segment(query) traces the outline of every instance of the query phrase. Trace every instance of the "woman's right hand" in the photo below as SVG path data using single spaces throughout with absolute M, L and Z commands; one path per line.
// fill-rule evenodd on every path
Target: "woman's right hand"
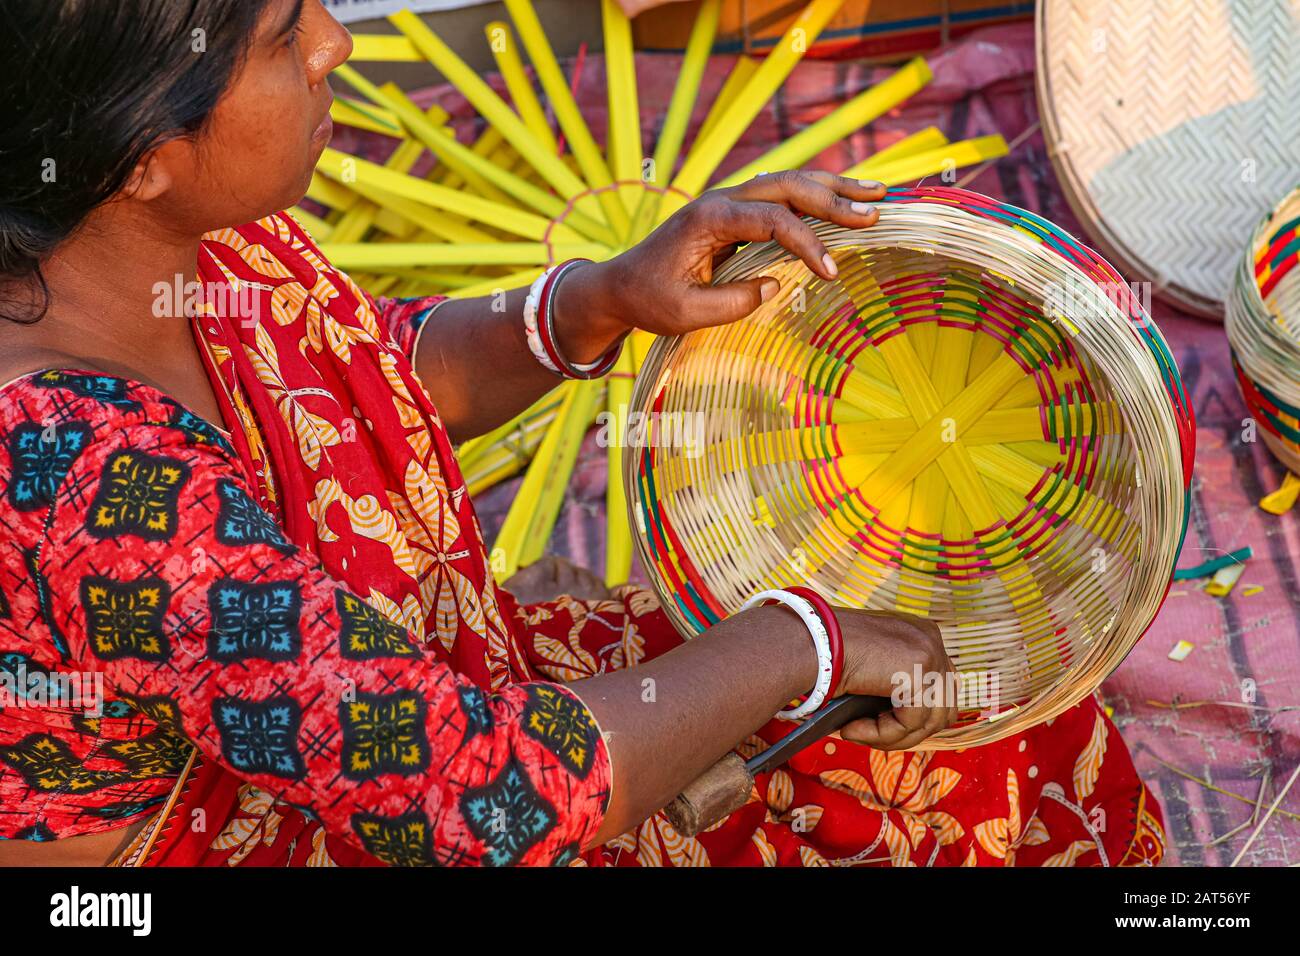
M 845 725 L 840 732 L 842 738 L 881 750 L 908 750 L 957 720 L 956 696 L 947 691 L 955 686 L 953 666 L 946 653 L 938 626 L 916 615 L 835 608 L 844 643 L 844 668 L 840 686 L 834 693 L 891 697 L 901 686 L 921 704 L 923 688 L 934 680 L 943 691 L 936 706 L 897 706 L 877 716 L 858 719 Z M 921 687 L 914 686 L 918 668 L 923 682 Z

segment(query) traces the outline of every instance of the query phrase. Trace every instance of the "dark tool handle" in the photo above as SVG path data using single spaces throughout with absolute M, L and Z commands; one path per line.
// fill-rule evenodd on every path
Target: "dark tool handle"
M 744 763 L 735 753 L 730 753 L 683 790 L 664 811 L 670 822 L 683 836 L 695 836 L 745 804 L 753 787 L 754 775 L 782 765 L 798 752 L 855 719 L 882 713 L 892 706 L 888 698 L 851 695 L 839 698 L 824 706 L 778 742 Z
M 847 695 L 836 699 L 821 708 L 804 721 L 801 725 L 770 747 L 747 761 L 745 767 L 751 776 L 773 769 L 785 763 L 797 753 L 852 721 L 865 716 L 876 716 L 890 709 L 892 704 L 889 698 L 857 695 Z

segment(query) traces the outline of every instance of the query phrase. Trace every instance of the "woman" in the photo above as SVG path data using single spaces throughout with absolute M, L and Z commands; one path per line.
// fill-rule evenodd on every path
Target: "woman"
M 351 40 L 317 0 L 0 0 L 0 184 L 0 446 L 0 661 L 11 674 L 87 673 L 104 681 L 102 714 L 70 706 L 4 706 L 0 720 L 0 864 L 258 864 L 837 863 L 1150 862 L 1160 855 L 1159 817 L 1115 731 L 1091 699 L 1047 726 L 987 749 L 940 755 L 905 753 L 953 719 L 952 707 L 903 707 L 859 721 L 760 781 L 751 803 L 697 840 L 677 835 L 656 811 L 729 749 L 790 728 L 769 718 L 799 694 L 888 694 L 894 673 L 950 668 L 934 627 L 910 617 L 816 608 L 795 598 L 742 612 L 683 646 L 647 593 L 625 587 L 614 600 L 560 599 L 522 607 L 495 583 L 451 445 L 507 420 L 569 373 L 610 356 L 632 326 L 667 335 L 742 317 L 779 290 L 772 278 L 711 288 L 711 269 L 739 243 L 776 238 L 826 278 L 835 266 L 798 213 L 865 228 L 882 187 L 815 173 L 769 176 L 691 203 L 639 246 L 605 264 L 576 264 L 546 288 L 511 292 L 502 311 L 489 300 L 374 302 L 328 264 L 283 209 L 299 200 L 330 133 L 328 73 L 348 56 Z M 188 322 L 174 289 L 197 277 L 205 294 Z M 837 620 L 843 655 L 831 653 Z

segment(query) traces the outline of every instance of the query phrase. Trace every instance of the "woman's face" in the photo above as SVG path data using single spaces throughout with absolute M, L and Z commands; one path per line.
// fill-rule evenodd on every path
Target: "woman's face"
M 166 219 L 191 235 L 248 222 L 291 206 L 304 196 L 314 168 L 333 131 L 329 111 L 333 96 L 326 77 L 351 55 L 351 35 L 326 11 L 319 0 L 273 0 L 259 23 L 245 60 L 199 138 L 171 141 L 158 149 L 155 159 L 165 170 L 170 185 L 159 197 Z

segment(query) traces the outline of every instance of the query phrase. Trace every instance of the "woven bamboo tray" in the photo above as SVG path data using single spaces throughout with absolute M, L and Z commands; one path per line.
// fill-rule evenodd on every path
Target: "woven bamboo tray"
M 1261 216 L 1293 185 L 1300 159 L 1300 0 L 1042 0 L 1038 7 L 1038 95 L 1045 136 L 1066 196 L 1088 233 L 1125 274 L 1152 282 L 1156 294 L 1199 314 L 1221 319 L 1239 252 Z
M 837 605 L 912 612 L 935 620 L 963 682 L 962 723 L 929 740 L 927 748 L 948 749 L 990 742 L 1052 717 L 1092 692 L 1145 631 L 1163 601 L 1185 529 L 1194 437 L 1191 411 L 1166 343 L 1112 268 L 1071 237 L 1032 214 L 961 189 L 891 189 L 876 226 L 861 232 L 814 224 L 840 267 L 836 281 L 824 283 L 772 242 L 746 248 L 719 270 L 718 283 L 766 274 L 780 278 L 784 292 L 741 323 L 655 342 L 635 385 L 631 407 L 642 416 L 630 433 L 623 474 L 640 554 L 667 612 L 684 635 L 694 635 L 729 615 L 757 590 L 807 582 Z
M 1276 456 L 1294 473 L 1300 474 L 1300 268 L 1300 189 L 1293 192 L 1260 223 L 1240 261 L 1226 314 L 1226 329 L 1232 349 L 1234 368 L 1242 394 L 1260 429 L 1260 435 Z

